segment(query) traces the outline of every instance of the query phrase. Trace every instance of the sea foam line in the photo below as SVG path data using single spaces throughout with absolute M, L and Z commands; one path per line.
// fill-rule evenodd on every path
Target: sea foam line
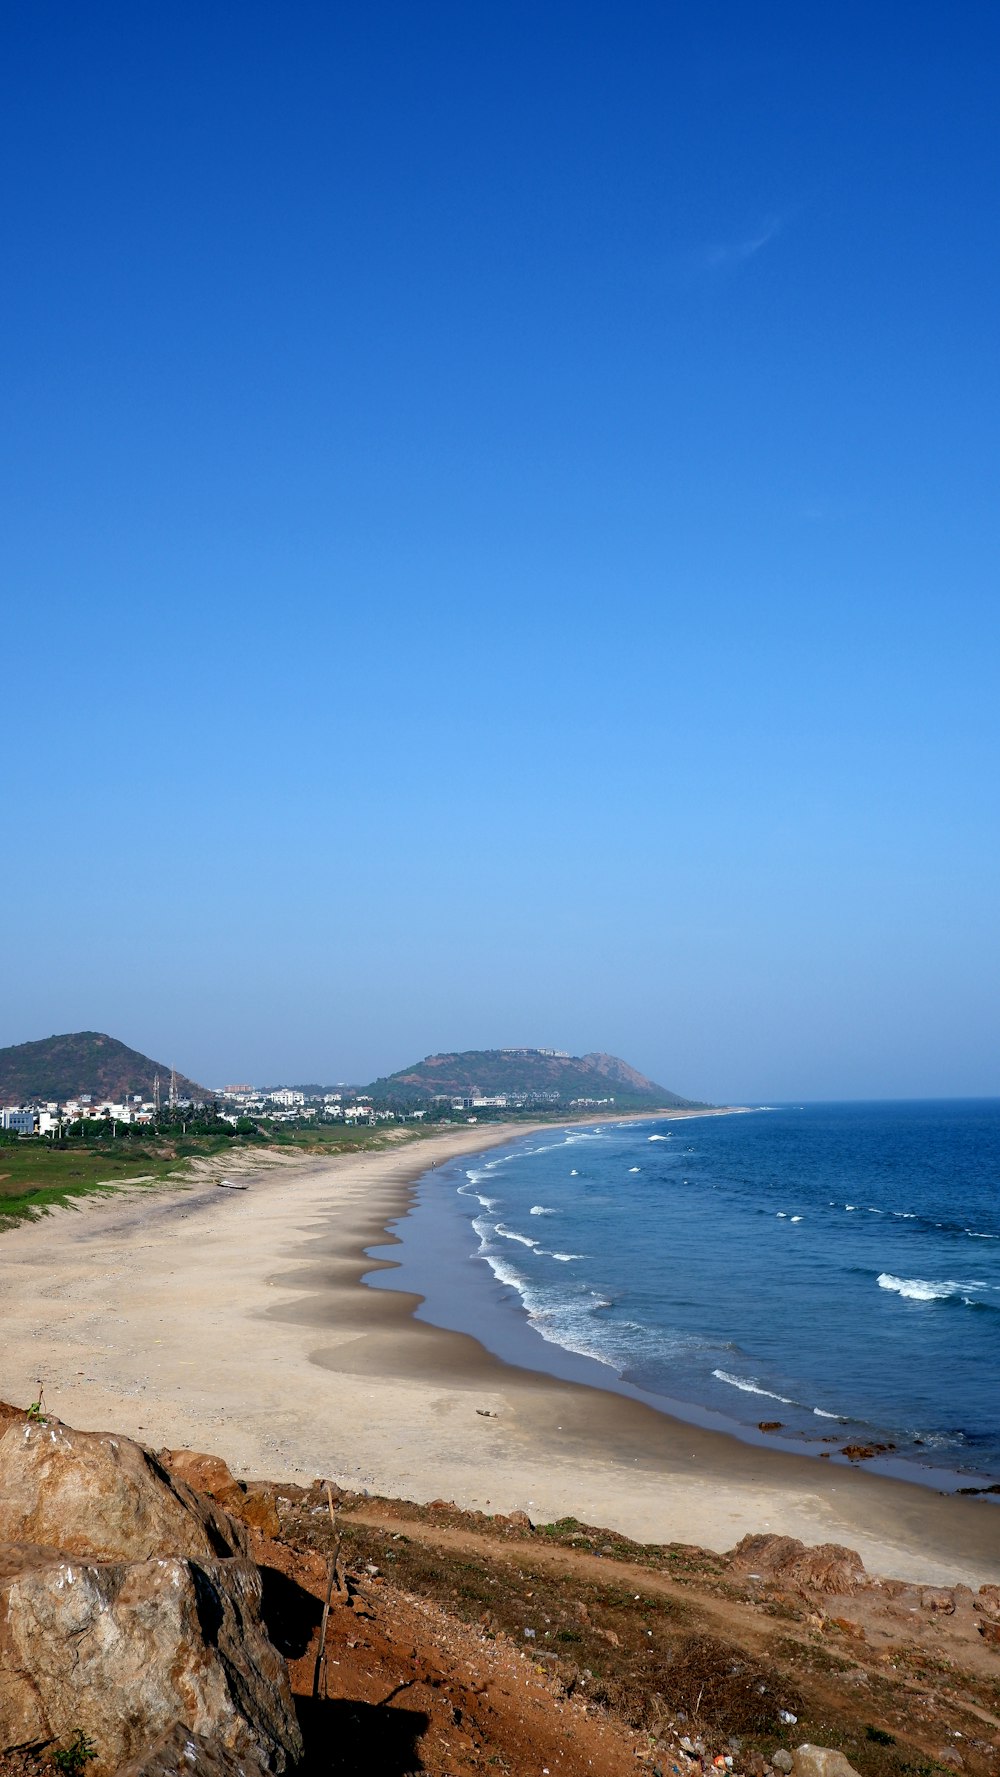
M 905 1298 L 918 1301 L 950 1300 L 960 1296 L 967 1305 L 974 1306 L 966 1292 L 991 1287 L 982 1280 L 969 1280 L 964 1282 L 952 1280 L 928 1280 L 916 1278 L 901 1278 L 886 1272 L 878 1274 L 877 1282 L 880 1288 L 896 1293 Z
M 775 1392 L 768 1390 L 753 1382 L 736 1377 L 721 1369 L 714 1369 L 711 1374 L 719 1380 L 742 1391 L 775 1400 L 786 1405 L 796 1404 L 790 1397 L 785 1397 Z

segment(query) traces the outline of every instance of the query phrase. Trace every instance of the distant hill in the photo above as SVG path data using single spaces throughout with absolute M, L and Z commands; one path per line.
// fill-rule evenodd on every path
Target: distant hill
M 63 1101 L 86 1093 L 97 1099 L 120 1100 L 123 1096 L 141 1093 L 146 1098 L 152 1098 L 154 1077 L 159 1076 L 162 1098 L 166 1101 L 171 1069 L 103 1033 L 88 1031 L 59 1035 L 0 1049 L 0 1104 L 9 1105 L 34 1099 Z M 203 1100 L 213 1096 L 205 1088 L 177 1073 L 177 1090 L 180 1097 Z
M 373 1098 L 414 1103 L 442 1095 L 451 1097 L 508 1096 L 547 1099 L 562 1106 L 577 1098 L 614 1098 L 616 1108 L 703 1108 L 695 1101 L 688 1100 L 654 1082 L 617 1057 L 597 1052 L 578 1057 L 542 1050 L 526 1048 L 435 1054 L 408 1068 L 373 1082 L 366 1090 Z

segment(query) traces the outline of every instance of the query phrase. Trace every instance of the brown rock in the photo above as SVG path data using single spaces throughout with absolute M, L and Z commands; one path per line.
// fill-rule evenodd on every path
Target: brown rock
M 785 1585 L 811 1586 L 820 1591 L 835 1594 L 847 1594 L 857 1591 L 867 1584 L 867 1575 L 859 1555 L 846 1547 L 830 1543 L 808 1547 L 795 1538 L 764 1534 L 746 1536 L 729 1555 L 730 1562 L 739 1569 L 756 1572 Z
M 159 1459 L 172 1476 L 184 1482 L 187 1486 L 212 1498 L 232 1515 L 269 1537 L 277 1537 L 280 1532 L 280 1523 L 274 1491 L 258 1482 L 244 1487 L 232 1474 L 226 1463 L 217 1456 L 186 1450 L 179 1451 L 164 1449 L 159 1454 Z
M 240 1485 L 223 1459 L 217 1456 L 196 1451 L 163 1449 L 158 1454 L 159 1460 L 172 1476 L 179 1478 L 194 1490 L 207 1494 L 229 1509 L 243 1495 Z
M 860 1777 L 844 1755 L 838 1751 L 806 1743 L 796 1749 L 794 1755 L 794 1777 Z
M 107 1777 L 181 1721 L 228 1753 L 281 1773 L 301 1755 L 301 1742 L 284 1661 L 266 1637 L 260 1618 L 261 1580 L 256 1566 L 241 1558 L 196 1561 L 174 1555 L 138 1562 L 89 1562 L 20 1545 L 0 1559 L 0 1747 L 69 1737 L 80 1729 L 97 1745 L 92 1777 Z
M 4 1401 L 0 1401 L 0 1434 L 12 1423 L 23 1423 L 26 1416 L 24 1410 Z
M 174 1479 L 152 1453 L 128 1438 L 102 1433 L 77 1431 L 51 1419 L 10 1425 L 0 1438 L 0 1541 L 25 1541 L 55 1546 L 66 1552 L 104 1560 L 142 1561 L 158 1555 L 214 1558 L 247 1553 L 246 1532 L 221 1508 L 194 1493 L 180 1478 Z
M 260 1777 L 265 1768 L 253 1759 L 236 1756 L 219 1743 L 192 1732 L 184 1723 L 178 1722 L 143 1753 L 120 1768 L 116 1777 Z
M 281 1529 L 275 1494 L 272 1490 L 259 1484 L 251 1484 L 238 1505 L 230 1508 L 244 1523 L 258 1530 L 263 1535 L 270 1538 L 278 1538 Z

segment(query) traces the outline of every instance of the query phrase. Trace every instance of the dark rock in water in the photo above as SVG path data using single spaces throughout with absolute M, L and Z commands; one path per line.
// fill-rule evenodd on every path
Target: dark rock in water
M 758 1422 L 758 1429 L 762 1432 L 771 1432 L 783 1428 L 783 1422 L 769 1420 Z
M 897 1447 L 891 1443 L 878 1443 L 874 1444 L 850 1444 L 842 1448 L 840 1453 L 846 1456 L 853 1462 L 857 1462 L 871 1459 L 881 1454 L 892 1452 Z

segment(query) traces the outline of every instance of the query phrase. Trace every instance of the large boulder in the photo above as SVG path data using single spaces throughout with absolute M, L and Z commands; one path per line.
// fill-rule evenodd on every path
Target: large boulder
M 195 1560 L 247 1553 L 246 1530 L 217 1504 L 198 1495 L 180 1477 L 172 1477 L 153 1454 L 132 1440 L 107 1433 L 77 1431 L 52 1418 L 10 1424 L 0 1437 L 0 1541 L 26 1541 L 55 1546 L 67 1552 L 100 1560 L 144 1561 L 159 1555 L 185 1556 Z
M 868 1585 L 868 1576 L 859 1555 L 849 1548 L 831 1543 L 809 1546 L 792 1537 L 765 1534 L 747 1535 L 729 1554 L 731 1564 L 742 1571 L 753 1572 L 783 1587 L 809 1587 L 822 1592 L 841 1595 L 853 1593 Z
M 238 1556 L 221 1561 L 166 1554 L 132 1563 L 89 1561 L 22 1544 L 0 1551 L 0 1748 L 68 1738 L 81 1729 L 98 1748 L 93 1777 L 108 1777 L 126 1762 L 139 1758 L 179 1722 L 235 1760 L 281 1773 L 298 1760 L 302 1749 L 285 1663 L 264 1632 L 260 1616 L 261 1578 L 255 1564 Z

